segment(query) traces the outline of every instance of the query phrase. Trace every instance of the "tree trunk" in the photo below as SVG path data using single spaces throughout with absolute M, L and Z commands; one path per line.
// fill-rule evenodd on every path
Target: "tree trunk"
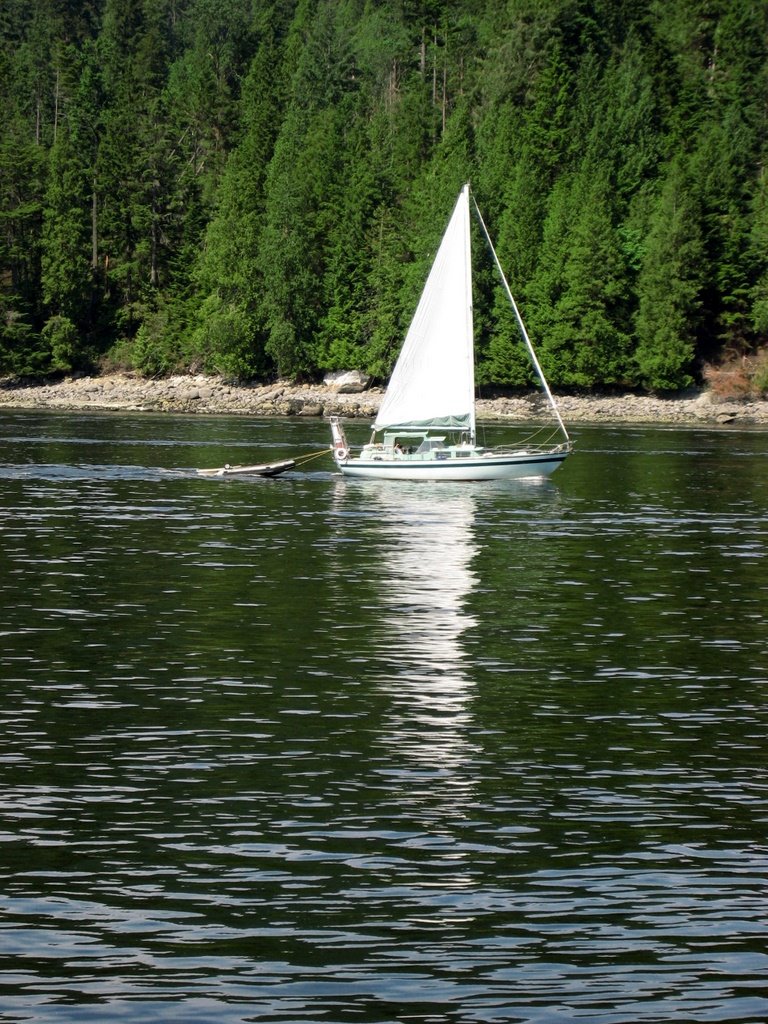
M 97 219 L 98 207 L 97 198 L 96 183 L 94 180 L 93 184 L 91 210 L 91 235 L 92 247 L 91 266 L 94 278 L 98 269 L 98 228 Z

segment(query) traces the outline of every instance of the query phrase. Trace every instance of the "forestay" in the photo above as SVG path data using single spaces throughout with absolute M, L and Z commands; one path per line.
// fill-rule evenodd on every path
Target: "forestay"
M 374 429 L 417 427 L 465 429 L 475 437 L 472 290 L 470 244 L 469 185 L 462 189 L 426 283 L 378 414 Z

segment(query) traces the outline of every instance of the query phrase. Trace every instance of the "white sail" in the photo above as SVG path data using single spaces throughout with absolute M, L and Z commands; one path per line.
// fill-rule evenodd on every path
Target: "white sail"
M 426 427 L 467 430 L 474 436 L 474 374 L 469 202 L 469 186 L 465 185 L 460 194 L 423 291 L 374 425 L 377 431 L 387 428 Z

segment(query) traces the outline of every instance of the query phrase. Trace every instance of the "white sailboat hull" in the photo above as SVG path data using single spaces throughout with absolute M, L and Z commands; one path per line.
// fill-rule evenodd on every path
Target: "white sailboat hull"
M 342 475 L 359 478 L 423 481 L 480 481 L 522 479 L 550 476 L 567 457 L 569 448 L 564 446 L 548 453 L 528 453 L 492 454 L 450 459 L 374 459 L 350 458 L 345 461 L 336 461 Z

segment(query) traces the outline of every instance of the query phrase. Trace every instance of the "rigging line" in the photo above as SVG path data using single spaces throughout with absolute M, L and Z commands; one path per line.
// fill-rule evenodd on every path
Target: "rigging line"
M 296 456 L 293 461 L 297 464 L 303 464 L 312 460 L 331 453 L 333 449 L 329 445 L 329 447 L 303 455 Z
M 534 350 L 515 300 L 497 255 L 481 213 L 473 193 L 472 194 L 473 205 L 500 276 L 511 305 L 530 357 L 532 361 L 556 418 L 566 440 L 570 441 L 568 433 L 537 357 Z

